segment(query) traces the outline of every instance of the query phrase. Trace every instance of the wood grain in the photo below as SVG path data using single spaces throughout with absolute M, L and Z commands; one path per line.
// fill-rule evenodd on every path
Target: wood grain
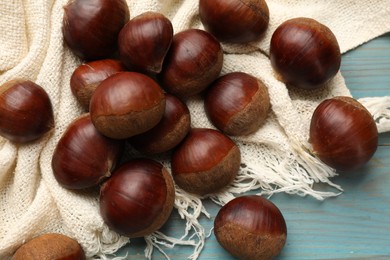
M 280 209 L 284 214 L 288 228 L 287 244 L 277 260 L 308 259 L 390 259 L 390 133 L 380 135 L 379 146 L 374 158 L 367 165 L 352 176 L 339 176 L 332 180 L 344 188 L 344 193 L 340 196 L 322 201 L 318 201 L 310 197 L 305 198 L 280 194 L 274 195 L 271 199 Z M 352 94 L 355 98 L 390 95 L 390 33 L 371 41 L 343 55 L 341 71 Z M 203 260 L 212 259 L 234 259 L 220 247 L 213 234 L 206 241 L 206 245 L 199 259 Z M 127 259 L 144 259 L 144 248 L 145 244 L 142 239 L 132 240 L 132 245 L 119 251 L 117 255 L 128 255 Z M 174 212 L 169 222 L 164 226 L 163 231 L 172 235 L 179 236 L 183 233 L 184 225 L 178 214 Z M 186 259 L 192 252 L 192 248 L 183 246 L 170 249 L 163 248 L 171 259 Z M 209 201 L 204 202 L 211 216 L 210 220 L 204 217 L 200 221 L 208 231 L 212 228 L 214 218 L 220 208 Z M 156 249 L 152 259 L 166 259 Z

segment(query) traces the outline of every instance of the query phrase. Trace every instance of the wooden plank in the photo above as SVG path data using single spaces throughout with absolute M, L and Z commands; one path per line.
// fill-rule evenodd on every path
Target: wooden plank
M 380 136 L 380 145 L 373 159 L 362 169 L 352 175 L 335 177 L 333 181 L 344 188 L 344 194 L 321 202 L 309 197 L 305 198 L 283 194 L 274 195 L 271 199 L 283 212 L 288 226 L 288 241 L 278 260 L 308 259 L 390 259 L 390 132 Z M 390 33 L 361 46 L 343 55 L 342 70 L 347 85 L 355 98 L 390 95 Z M 203 260 L 212 259 L 235 259 L 220 247 L 213 234 L 206 241 L 205 247 L 199 259 Z M 128 254 L 128 259 L 144 259 L 143 251 L 145 246 L 143 239 L 134 239 L 130 246 L 119 251 L 118 256 Z M 167 224 L 163 227 L 163 231 L 171 235 L 180 236 L 184 229 L 184 223 L 175 211 Z M 209 201 L 205 201 L 206 207 L 212 218 L 201 217 L 201 222 L 207 231 L 212 228 L 214 218 L 220 208 Z M 176 247 L 172 249 L 164 249 L 172 259 L 186 259 L 192 252 L 192 247 Z M 162 255 L 156 251 L 152 259 L 165 259 Z

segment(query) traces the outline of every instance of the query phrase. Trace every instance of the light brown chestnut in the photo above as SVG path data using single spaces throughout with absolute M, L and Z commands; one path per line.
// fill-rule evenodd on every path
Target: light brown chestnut
M 232 72 L 220 77 L 208 88 L 204 101 L 206 114 L 212 123 L 225 134 L 234 136 L 247 135 L 252 133 L 259 129 L 266 119 L 270 109 L 270 100 L 266 86 L 257 78 L 249 74 L 242 72 Z
M 284 217 L 275 204 L 268 200 L 260 196 L 254 195 L 246 195 L 236 198 L 230 201 L 219 210 L 214 222 L 214 233 L 219 243 L 229 252 L 240 259 L 255 259 L 270 260 L 277 256 L 282 250 L 286 242 L 287 234 L 287 229 Z
M 239 171 L 241 159 L 240 151 L 236 144 L 228 137 L 217 130 L 204 128 L 193 128 L 179 146 L 173 152 L 171 161 L 172 173 L 176 184 L 184 190 L 199 195 L 205 195 L 215 193 L 230 184 L 234 179 Z
M 15 253 L 12 258 L 12 260 L 33 260 L 37 259 L 42 260 L 85 260 L 86 258 L 85 254 L 82 248 L 76 240 L 65 235 L 53 233 L 47 233 L 33 238 L 20 247 Z
M 133 18 L 124 26 L 119 35 L 118 41 L 120 58 L 125 65 L 132 71 L 138 71 L 149 74 L 159 73 L 161 71 L 163 62 L 166 55 L 171 44 L 173 36 L 173 28 L 170 20 L 160 13 L 152 12 L 145 12 Z
M 247 43 L 252 41 L 259 40 L 266 30 L 269 22 L 269 10 L 266 1 L 262 0 L 199 0 L 199 14 L 201 21 L 205 28 L 219 40 L 223 42 L 238 43 Z
M 90 106 L 90 112 L 93 123 L 99 132 L 111 138 L 118 139 L 125 139 L 147 131 L 154 127 L 162 118 L 165 108 L 165 97 L 161 88 L 154 80 L 147 76 L 136 72 L 120 72 L 111 76 L 102 82 L 96 89 L 91 99 Z
M 125 71 L 126 69 L 120 61 L 112 59 L 104 59 L 102 60 L 93 61 L 82 64 L 76 68 L 71 77 L 70 84 L 71 90 L 73 94 L 84 109 L 85 111 L 89 111 L 89 106 L 90 100 L 96 88 L 103 80 L 116 73 L 121 71 Z
M 219 75 L 221 71 L 223 63 L 223 52 L 220 42 L 212 35 L 205 31 L 197 29 L 188 29 L 175 34 L 170 48 L 164 62 L 162 72 L 158 75 L 164 89 L 168 92 L 182 98 L 186 98 L 198 94 L 208 87 Z
M 159 163 L 153 160 L 140 158 L 128 161 L 115 171 L 111 178 L 102 185 L 100 197 L 100 212 L 105 222 L 111 229 L 120 234 L 132 238 L 146 236 L 156 231 L 166 222 L 172 211 L 175 197 L 175 189 L 172 177 L 165 168 Z
M 89 113 L 86 113 L 73 121 L 68 127 L 58 142 L 53 154 L 52 161 L 52 168 L 54 176 L 60 185 L 69 189 L 83 189 L 95 186 L 110 176 L 121 156 L 124 146 L 123 140 L 115 140 L 104 136 L 97 131 L 92 123 Z
M 296 87 L 306 89 L 314 89 L 322 87 L 327 82 L 334 77 L 339 70 L 341 62 L 340 48 L 336 38 L 332 31 L 325 25 L 311 18 L 297 17 L 286 21 L 279 26 L 272 35 L 270 49 L 270 54 L 271 64 L 281 81 Z
M 129 139 L 131 145 L 141 152 L 148 154 L 153 154 L 165 152 L 170 150 L 177 146 L 185 137 L 189 131 L 191 126 L 190 112 L 186 104 L 172 94 L 165 94 L 166 98 L 166 105 L 163 117 L 157 125 L 148 131 L 139 135 L 134 136 Z
M 351 97 L 343 96 L 323 100 L 317 107 L 312 115 L 310 127 L 310 139 L 313 149 L 313 153 L 321 159 L 326 164 L 341 172 L 352 171 L 361 167 L 367 163 L 372 157 L 377 149 L 378 141 L 378 132 L 375 121 L 368 110 L 356 100 Z
M 40 138 L 51 130 L 54 125 L 54 121 L 53 110 L 50 98 L 45 90 L 40 86 L 30 80 L 16 79 L 7 82 L 0 86 L 0 135 L 14 142 L 21 143 L 31 142 Z
M 120 31 L 130 17 L 129 8 L 125 0 L 70 0 L 64 8 L 63 28 L 62 29 L 64 40 L 73 53 L 82 59 L 87 61 L 102 59 L 111 57 L 117 50 L 117 39 Z

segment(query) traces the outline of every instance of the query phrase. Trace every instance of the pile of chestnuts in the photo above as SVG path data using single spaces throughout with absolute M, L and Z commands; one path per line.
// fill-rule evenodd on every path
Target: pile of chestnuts
M 267 87 L 255 76 L 239 71 L 220 76 L 224 58 L 221 42 L 243 44 L 261 39 L 269 24 L 269 10 L 265 0 L 249 1 L 199 0 L 199 16 L 205 30 L 191 28 L 175 33 L 170 20 L 161 13 L 146 12 L 130 19 L 130 12 L 125 0 L 71 0 L 66 7 L 62 29 L 65 43 L 74 54 L 84 61 L 71 75 L 70 88 L 85 113 L 73 121 L 60 138 L 52 158 L 53 175 L 61 186 L 74 190 L 100 186 L 100 212 L 106 224 L 117 233 L 131 238 L 149 235 L 160 228 L 168 219 L 173 209 L 176 185 L 186 191 L 203 197 L 220 191 L 232 183 L 239 171 L 241 160 L 240 150 L 230 136 L 243 136 L 256 132 L 266 120 L 271 107 Z M 282 23 L 274 32 L 270 44 L 270 61 L 277 78 L 291 86 L 306 89 L 321 88 L 339 72 L 341 56 L 336 38 L 329 28 L 313 19 L 298 17 Z M 372 117 L 367 110 L 354 99 L 347 97 L 337 97 L 321 103 L 313 114 L 309 133 L 314 155 L 330 166 L 341 171 L 350 171 L 362 166 L 370 159 L 376 150 L 378 134 Z M 215 220 L 215 234 L 220 244 L 233 255 L 245 259 L 270 259 L 280 253 L 286 241 L 287 227 L 282 214 L 276 206 L 261 196 L 240 196 L 222 207 Z M 53 127 L 53 112 L 47 95 L 39 86 L 29 81 L 16 80 L 7 83 L 0 88 L 0 134 L 16 142 L 26 142 L 37 139 Z M 206 115 L 216 129 L 191 128 L 191 116 L 185 101 L 196 95 L 203 95 Z M 137 158 L 123 161 L 126 143 L 145 155 L 168 153 L 171 157 L 171 172 L 155 159 Z

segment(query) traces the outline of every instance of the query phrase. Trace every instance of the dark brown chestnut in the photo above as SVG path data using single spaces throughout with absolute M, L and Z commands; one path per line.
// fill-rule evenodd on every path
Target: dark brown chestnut
M 95 128 L 88 113 L 86 113 L 73 121 L 68 127 L 58 142 L 53 154 L 52 161 L 52 169 L 55 177 L 59 184 L 68 189 L 82 189 L 95 186 L 110 176 L 121 156 L 124 146 L 122 141 L 108 138 L 99 133 Z
M 172 42 L 173 34 L 173 28 L 170 20 L 160 13 L 152 12 L 147 12 L 139 15 L 130 20 L 123 28 L 120 33 L 118 42 L 119 46 L 119 52 L 121 60 L 129 69 L 149 74 L 159 73 L 161 71 L 163 62 L 165 57 Z
M 45 90 L 40 86 L 30 80 L 17 79 L 6 82 L 0 87 L 0 135 L 14 142 L 24 143 L 37 140 L 52 129 L 54 125 L 54 121 L 53 110 L 50 98 Z
M 127 162 L 117 169 L 112 176 L 101 188 L 100 201 L 100 212 L 105 222 L 111 229 L 120 234 L 132 238 L 145 236 L 150 234 L 159 229 L 167 220 L 170 215 L 174 205 L 175 191 L 174 185 L 172 177 L 161 163 L 148 159 L 134 159 Z
M 199 0 L 199 13 L 200 19 L 206 30 L 213 34 L 217 39 L 223 42 L 238 43 L 247 43 L 252 41 L 259 40 L 266 30 L 269 22 L 269 10 L 266 1 L 262 0 Z
M 171 161 L 172 173 L 176 184 L 184 190 L 199 195 L 205 195 L 217 192 L 231 183 L 234 179 L 239 171 L 241 159 L 240 151 L 236 144 L 228 137 L 217 130 L 204 128 L 192 128 L 184 140 L 173 152 Z
M 165 108 L 165 97 L 161 88 L 154 80 L 147 76 L 136 72 L 120 72 L 111 76 L 102 82 L 96 89 L 91 99 L 90 106 L 90 112 L 93 123 L 100 133 L 115 139 L 125 139 L 130 137 L 147 131 L 154 127 L 162 118 Z
M 339 171 L 352 171 L 361 167 L 369 161 L 376 151 L 378 143 L 378 131 L 374 119 L 368 110 L 356 100 L 350 97 L 339 96 L 322 101 L 317 107 L 312 115 L 310 127 L 310 142 L 313 148 L 313 153 L 321 159 L 326 164 Z
M 64 8 L 64 14 L 62 30 L 65 42 L 75 55 L 85 60 L 96 60 L 110 57 L 117 49 L 117 40 L 119 32 L 129 19 L 130 17 L 129 9 L 125 0 L 70 0 Z
M 300 17 L 285 21 L 276 29 L 271 38 L 270 55 L 271 63 L 274 70 L 277 73 L 280 80 L 290 85 L 305 89 L 313 89 L 322 87 L 328 81 L 334 77 L 339 70 L 341 62 L 341 57 L 339 45 L 335 36 L 331 30 L 323 24 L 313 19 L 309 18 Z
M 190 112 L 185 103 L 173 95 L 169 94 L 165 94 L 166 98 L 166 104 L 164 114 L 162 118 L 158 124 L 147 132 L 131 137 L 129 140 L 133 147 L 144 153 L 153 154 L 165 152 L 170 150 L 177 146 L 185 137 L 189 131 L 191 126 Z
M 214 223 L 214 233 L 219 243 L 230 253 L 240 259 L 255 259 L 270 260 L 277 256 L 282 250 L 285 244 L 287 236 L 287 229 L 284 217 L 275 204 L 268 200 L 260 196 L 254 195 L 246 195 L 233 199 L 221 208 L 216 217 Z
M 252 133 L 259 129 L 267 117 L 270 107 L 270 100 L 266 86 L 257 78 L 249 74 L 242 72 L 233 72 L 224 75 L 216 80 L 208 89 L 204 100 L 206 113 L 211 122 L 219 129 L 226 134 L 231 135 L 247 135 Z
M 120 61 L 112 59 L 104 59 L 81 64 L 81 65 L 76 68 L 71 77 L 70 84 L 71 90 L 73 94 L 84 109 L 85 111 L 89 111 L 89 106 L 90 100 L 96 88 L 103 80 L 116 73 L 121 71 L 125 71 L 126 69 Z
M 201 92 L 218 77 L 221 71 L 223 63 L 223 52 L 220 42 L 212 35 L 205 31 L 197 29 L 187 29 L 174 35 L 173 41 L 164 62 L 162 72 L 158 75 L 163 87 L 166 91 L 183 98 L 195 95 Z
M 31 260 L 35 259 L 46 260 L 85 260 L 86 256 L 82 248 L 78 242 L 74 239 L 68 236 L 62 234 L 52 233 L 48 233 L 35 237 L 28 241 L 19 248 L 15 253 L 12 258 L 12 260 Z

